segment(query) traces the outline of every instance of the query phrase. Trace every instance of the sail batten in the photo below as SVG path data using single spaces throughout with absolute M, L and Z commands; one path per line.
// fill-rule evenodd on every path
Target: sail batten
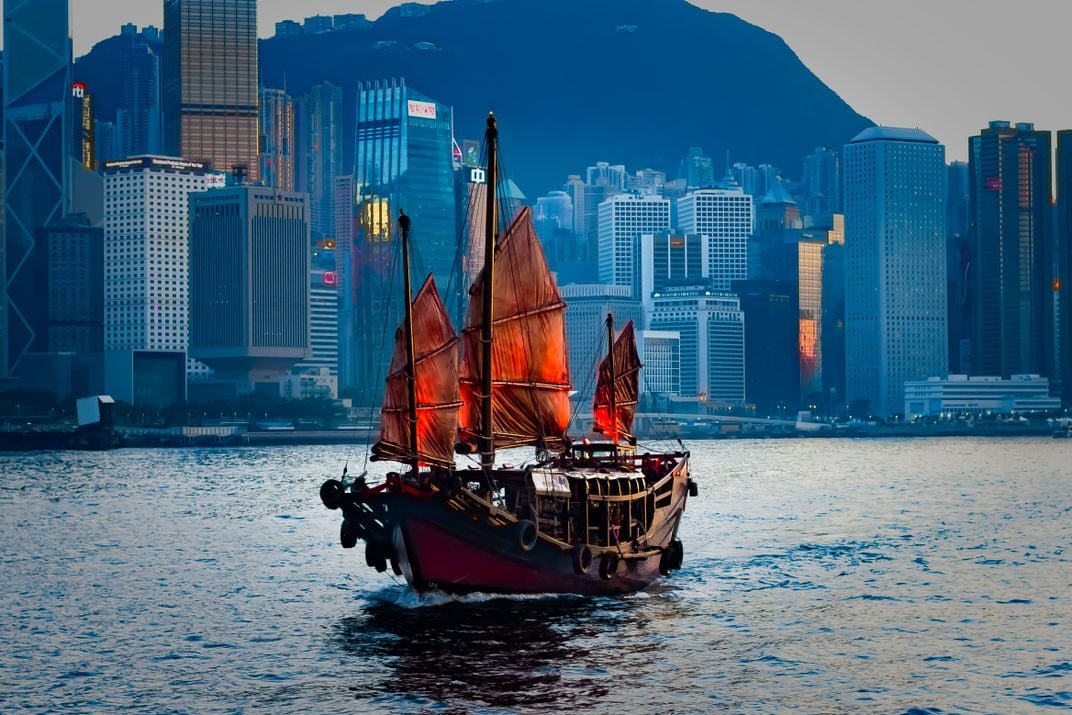
M 642 366 L 636 346 L 634 325 L 631 320 L 620 332 L 611 349 L 613 358 L 613 371 L 611 364 L 611 354 L 604 358 L 598 369 L 597 384 L 593 405 L 595 430 L 616 441 L 631 439 L 639 392 L 639 372 Z
M 532 445 L 555 449 L 563 445 L 570 414 L 568 396 L 571 385 L 567 360 L 565 329 L 565 304 L 549 269 L 528 208 L 524 208 L 515 217 L 496 248 L 491 321 L 495 333 L 491 351 L 492 393 L 492 430 L 496 449 Z M 470 289 L 470 303 L 463 332 L 464 350 L 461 373 L 461 438 L 474 445 L 481 431 L 482 311 L 486 274 L 481 272 Z
M 452 467 L 459 413 L 462 403 L 459 397 L 457 344 L 458 339 L 433 279 L 429 276 L 413 301 L 413 323 L 414 361 L 417 425 L 417 461 L 423 465 Z M 403 326 L 396 333 L 395 347 L 387 377 L 380 439 L 373 447 L 374 459 L 408 462 L 414 459 L 409 446 L 411 425 L 409 410 L 406 339 Z

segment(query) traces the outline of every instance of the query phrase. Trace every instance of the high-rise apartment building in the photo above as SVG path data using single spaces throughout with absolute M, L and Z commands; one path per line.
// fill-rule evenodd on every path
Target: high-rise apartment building
M 698 288 L 670 288 L 655 295 L 653 311 L 649 317 L 649 328 L 653 330 L 678 332 L 680 336 L 680 364 L 681 396 L 694 397 L 710 405 L 739 405 L 745 402 L 745 322 L 739 298 L 735 295 Z
M 292 389 L 289 395 L 284 391 L 284 397 L 307 399 L 311 397 L 330 399 L 338 399 L 339 333 L 339 300 L 337 274 L 335 270 L 335 249 L 324 247 L 325 243 L 333 243 L 332 239 L 320 239 L 314 242 L 313 253 L 313 266 L 311 274 L 309 300 L 309 324 L 310 330 L 309 357 L 295 364 L 288 372 L 288 383 L 298 389 Z
M 626 194 L 619 194 L 608 199 L 599 205 L 598 255 L 599 279 L 601 283 L 628 287 L 634 297 L 640 298 L 640 236 L 667 231 L 671 228 L 671 201 L 654 195 L 641 196 Z
M 313 235 L 317 237 L 333 237 L 335 233 L 333 204 L 335 179 L 342 174 L 343 126 L 342 110 L 343 98 L 342 88 L 326 82 L 312 87 L 302 103 L 301 137 L 303 158 L 299 165 L 305 170 L 305 181 L 304 188 L 310 195 L 310 218 Z
M 260 92 L 260 177 L 264 185 L 286 191 L 293 191 L 295 187 L 295 176 L 296 122 L 294 101 L 284 90 L 264 88 Z
M 738 187 L 717 189 L 707 189 L 689 193 L 678 200 L 678 228 L 682 233 L 706 235 L 709 240 L 707 260 L 707 271 L 711 281 L 711 287 L 717 291 L 729 291 L 733 281 L 747 278 L 748 241 L 754 230 L 753 198 Z
M 235 186 L 190 196 L 190 353 L 216 371 L 211 381 L 217 395 L 235 395 L 256 392 L 279 395 L 284 372 L 298 362 L 310 358 L 310 298 L 311 236 L 308 218 L 309 203 L 307 194 L 253 186 Z
M 47 302 L 41 299 L 41 287 L 47 283 L 47 249 L 36 241 L 36 231 L 67 214 L 71 171 L 68 142 L 72 119 L 69 115 L 71 49 L 68 0 L 6 0 L 4 7 L 4 130 L 4 214 L 7 311 L 5 316 L 7 351 L 3 358 L 9 371 L 13 371 L 25 353 L 48 351 Z
M 596 385 L 596 372 L 599 364 L 607 352 L 607 335 L 605 323 L 608 314 L 612 314 L 619 329 L 631 320 L 638 330 L 644 327 L 644 314 L 641 306 L 626 286 L 595 284 L 573 284 L 560 287 L 566 306 L 566 334 L 569 351 L 570 374 L 575 388 L 585 401 L 593 395 Z
M 257 0 L 164 0 L 163 110 L 164 116 L 164 146 L 167 153 L 207 164 L 216 171 L 231 172 L 237 168 L 254 181 L 259 177 L 258 144 L 258 54 L 256 28 Z
M 838 155 L 825 147 L 816 147 L 815 152 L 805 157 L 803 169 L 803 213 L 806 225 L 826 228 L 830 227 L 833 214 L 840 212 L 840 163 Z
M 1033 124 L 995 121 L 969 140 L 969 185 L 972 244 L 972 272 L 969 277 L 973 308 L 971 338 L 971 373 L 1009 378 L 1012 374 L 1038 374 L 1052 378 L 1055 366 L 1054 325 L 1054 252 L 1050 232 L 1052 151 L 1051 132 L 1036 130 Z
M 198 370 L 197 364 L 186 364 L 189 341 L 189 284 L 188 195 L 224 185 L 224 175 L 209 171 L 205 164 L 176 158 L 144 156 L 110 162 L 104 166 L 105 206 L 104 235 L 104 346 L 108 362 L 105 369 L 105 388 L 123 401 L 171 402 L 185 398 L 185 382 L 188 369 Z M 182 369 L 181 385 L 175 386 L 170 367 L 160 366 L 161 373 L 168 375 L 169 390 L 153 395 L 152 380 L 139 372 L 139 359 L 154 360 L 157 353 L 168 366 L 174 360 Z
M 123 52 L 121 69 L 123 86 L 122 103 L 116 112 L 116 129 L 120 144 L 117 155 L 105 158 L 100 151 L 102 161 L 137 155 L 156 155 L 162 152 L 163 117 L 161 110 L 161 66 L 160 57 L 147 41 L 144 34 L 130 35 L 131 43 Z
M 875 127 L 862 132 L 844 147 L 847 401 L 866 400 L 874 414 L 888 415 L 902 410 L 904 382 L 947 373 L 947 316 L 945 272 L 944 147 L 928 134 L 918 129 Z
M 715 183 L 714 163 L 711 157 L 704 155 L 702 147 L 691 147 L 686 158 L 681 161 L 681 178 L 685 178 L 687 189 L 700 189 L 712 187 Z
M 680 334 L 675 331 L 647 330 L 638 330 L 637 335 L 637 348 L 643 367 L 640 376 L 641 410 L 648 396 L 660 396 L 675 397 L 681 395 L 681 362 L 680 357 L 681 339 Z

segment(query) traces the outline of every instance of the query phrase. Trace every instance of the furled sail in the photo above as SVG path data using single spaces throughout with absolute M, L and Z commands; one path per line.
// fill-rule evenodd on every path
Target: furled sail
M 429 276 L 413 301 L 413 330 L 417 416 L 417 436 L 418 460 L 421 464 L 449 467 L 454 465 L 454 450 L 458 424 L 459 398 L 457 337 L 444 304 L 438 293 L 433 278 Z M 410 420 L 408 406 L 406 337 L 403 325 L 396 333 L 395 347 L 386 383 L 380 440 L 373 446 L 374 459 L 408 462 L 413 459 L 410 450 Z
M 568 394 L 571 387 L 565 333 L 565 304 L 550 271 L 532 221 L 531 210 L 526 207 L 519 211 L 497 246 L 492 291 L 493 302 L 492 417 L 495 448 L 505 448 L 532 445 L 553 449 L 561 449 L 570 417 Z M 482 271 L 470 288 L 470 302 L 463 331 L 464 347 L 461 374 L 461 437 L 467 444 L 476 445 L 481 428 L 481 346 L 482 312 L 486 275 Z
M 617 441 L 631 439 L 639 391 L 639 371 L 642 366 L 637 351 L 633 321 L 629 321 L 616 338 L 612 348 L 614 377 L 612 386 L 610 356 L 604 358 L 598 369 L 597 384 L 593 407 L 595 430 Z M 611 394 L 612 389 L 614 397 L 612 415 Z

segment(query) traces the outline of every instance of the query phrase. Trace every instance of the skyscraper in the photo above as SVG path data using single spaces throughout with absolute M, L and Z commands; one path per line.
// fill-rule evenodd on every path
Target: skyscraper
M 831 225 L 832 215 L 840 211 L 840 164 L 838 155 L 824 147 L 817 147 L 814 153 L 805 157 L 804 162 L 803 186 L 804 198 L 803 214 L 807 220 L 805 225 L 827 228 Z
M 167 403 L 185 396 L 186 361 L 189 342 L 189 292 L 188 195 L 223 185 L 224 175 L 208 172 L 204 164 L 171 158 L 148 156 L 119 160 L 105 164 L 104 285 L 104 348 L 106 353 L 123 354 L 127 357 L 110 359 L 106 372 L 106 388 L 118 398 L 129 402 L 154 391 L 150 386 L 139 387 L 136 374 L 139 356 L 156 353 L 182 356 L 182 391 L 166 401 L 161 394 L 150 399 Z
M 257 392 L 278 395 L 285 370 L 310 356 L 310 236 L 307 195 L 254 186 L 236 186 L 197 194 L 190 196 L 190 353 L 216 370 L 213 379 L 219 396 Z
M 644 315 L 641 305 L 626 286 L 594 284 L 574 284 L 561 287 L 562 296 L 567 305 L 565 319 L 570 371 L 574 386 L 583 399 L 589 399 L 594 393 L 596 385 L 596 371 L 599 363 L 606 354 L 607 345 L 605 321 L 608 314 L 613 314 L 617 327 L 621 328 L 628 321 L 632 320 L 638 330 L 643 328 Z
M 745 321 L 737 295 L 708 290 L 701 287 L 680 287 L 658 292 L 653 297 L 653 311 L 649 319 L 649 327 L 654 330 L 675 331 L 680 334 L 680 383 L 682 396 L 698 398 L 702 402 L 729 405 L 742 404 L 745 400 Z
M 970 230 L 969 167 L 965 162 L 953 161 L 947 167 L 946 219 L 949 344 L 949 366 L 952 373 L 967 374 L 971 372 L 971 333 L 973 322 L 973 297 L 968 291 L 973 249 L 971 244 Z
M 206 163 L 218 171 L 229 172 L 241 166 L 252 181 L 259 177 L 258 146 L 258 53 L 256 31 L 256 0 L 164 0 L 164 32 L 163 95 L 165 152 Z
M 640 298 L 640 235 L 653 234 L 669 230 L 671 226 L 671 201 L 654 195 L 641 196 L 621 194 L 605 200 L 599 207 L 598 253 L 599 277 L 601 283 L 625 286 L 629 288 L 635 298 Z
M 681 178 L 685 178 L 687 188 L 692 189 L 710 188 L 715 182 L 715 174 L 712 158 L 704 155 L 702 148 L 693 146 L 689 149 L 688 156 L 681 163 Z
M 310 217 L 313 236 L 331 237 L 335 234 L 333 205 L 335 178 L 342 174 L 342 134 L 343 126 L 342 111 L 343 93 L 340 87 L 325 82 L 312 87 L 303 102 L 301 131 L 305 182 L 304 188 L 310 195 Z
M 162 153 L 161 70 L 160 57 L 146 41 L 144 34 L 132 34 L 130 47 L 124 49 L 121 66 L 123 87 L 122 103 L 116 112 L 116 130 L 120 141 L 119 156 L 109 156 L 106 160 L 131 156 L 157 154 Z
M 47 352 L 47 303 L 41 299 L 40 288 L 47 283 L 47 251 L 35 238 L 36 231 L 65 214 L 70 185 L 68 155 L 71 44 L 68 32 L 68 0 L 6 0 L 4 7 L 4 178 L 4 213 L 7 311 L 7 354 L 3 357 L 12 372 L 25 352 Z
M 47 305 L 48 309 L 48 343 L 50 352 L 99 353 L 103 351 L 104 309 L 103 293 L 104 287 L 103 269 L 104 265 L 103 233 L 100 228 L 90 226 L 85 216 L 71 216 L 38 230 L 38 238 L 48 253 Z
M 263 88 L 260 93 L 260 165 L 261 179 L 264 185 L 286 191 L 293 191 L 295 187 L 295 105 L 292 99 L 284 90 Z
M 717 291 L 729 291 L 733 281 L 746 279 L 747 275 L 747 261 L 748 241 L 754 230 L 753 198 L 738 187 L 700 190 L 684 195 L 678 202 L 678 228 L 682 233 L 706 235 L 709 239 L 708 268 L 712 288 Z
M 395 324 L 400 302 L 387 300 L 394 277 L 391 272 L 396 222 L 400 208 L 412 218 L 412 239 L 415 255 L 414 276 L 432 273 L 449 307 L 458 303 L 446 294 L 449 287 L 459 291 L 460 279 L 451 280 L 458 268 L 458 233 L 453 162 L 453 109 L 413 90 L 402 79 L 359 84 L 357 94 L 354 192 L 357 209 L 354 278 L 361 310 L 355 312 L 358 373 L 355 384 L 371 392 L 358 398 L 364 406 L 381 388 L 390 356 L 381 339 L 384 322 Z
M 972 374 L 1006 377 L 1031 373 L 1051 377 L 1054 371 L 1053 252 L 1050 233 L 1051 211 L 1051 132 L 1036 130 L 1033 124 L 996 121 L 969 140 L 970 193 L 973 273 L 969 276 L 973 307 L 972 344 Z
M 903 382 L 947 373 L 947 317 L 945 272 L 944 147 L 928 134 L 918 129 L 875 127 L 863 131 L 844 148 L 845 196 L 847 400 L 866 400 L 874 413 L 885 416 L 903 410 Z
M 1059 290 L 1059 319 L 1058 333 L 1059 337 L 1060 381 L 1066 406 L 1072 399 L 1072 130 L 1064 130 L 1057 133 L 1056 173 L 1057 215 L 1056 263 L 1058 280 L 1056 286 Z

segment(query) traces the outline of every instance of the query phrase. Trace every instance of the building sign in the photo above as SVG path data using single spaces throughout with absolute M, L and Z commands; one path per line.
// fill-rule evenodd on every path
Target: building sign
M 485 169 L 477 167 L 478 168 L 471 168 L 469 178 L 470 183 L 477 184 L 484 184 L 487 180 Z
M 76 98 L 84 98 L 86 91 L 86 87 L 85 83 L 81 82 L 74 82 L 72 85 L 72 96 Z
M 208 167 L 204 163 L 160 157 L 150 157 L 146 156 L 105 162 L 104 170 L 117 170 L 133 168 L 152 168 L 169 169 L 181 171 L 205 171 Z
M 480 142 L 473 140 L 463 140 L 462 147 L 463 158 L 462 163 L 467 166 L 474 167 L 479 166 L 480 161 Z
M 331 271 L 325 271 L 323 274 L 323 279 L 324 285 L 328 286 L 333 287 L 337 285 L 337 277 L 335 272 Z
M 436 106 L 434 103 L 412 100 L 408 100 L 408 116 L 412 117 L 432 119 L 436 119 Z

